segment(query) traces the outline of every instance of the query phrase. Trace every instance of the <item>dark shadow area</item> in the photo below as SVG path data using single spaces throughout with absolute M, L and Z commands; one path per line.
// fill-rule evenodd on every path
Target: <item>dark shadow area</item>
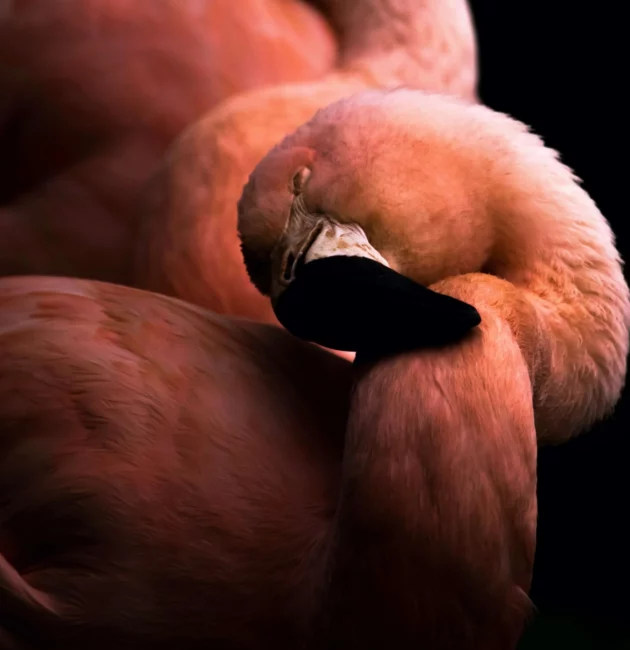
M 623 258 L 630 259 L 630 242 L 626 202 L 622 196 L 628 181 L 620 177 L 628 166 L 625 150 L 627 138 L 626 120 L 620 115 L 625 106 L 626 42 L 621 32 L 624 21 L 621 4 L 531 0 L 471 0 L 479 36 L 482 100 L 492 108 L 506 112 L 530 125 L 575 171 L 614 228 Z M 591 648 L 599 650 L 630 648 L 630 527 L 627 516 L 630 493 L 630 470 L 628 463 L 630 448 L 630 392 L 627 388 L 612 418 L 575 440 L 561 447 L 541 449 L 539 460 L 539 519 L 537 555 L 532 596 L 540 614 L 523 641 L 522 648 Z

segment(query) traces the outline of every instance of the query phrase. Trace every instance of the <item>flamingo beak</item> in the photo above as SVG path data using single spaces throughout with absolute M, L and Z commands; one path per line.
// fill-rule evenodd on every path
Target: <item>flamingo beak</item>
M 357 224 L 338 224 L 324 217 L 303 213 L 289 223 L 276 252 L 276 271 L 272 285 L 272 304 L 279 322 L 295 336 L 332 349 L 362 353 L 363 357 L 403 351 L 414 348 L 442 345 L 457 341 L 482 321 L 474 306 L 422 286 L 393 270 L 382 256 L 369 242 L 363 230 Z
M 305 255 L 305 264 L 315 260 L 335 256 L 359 257 L 370 259 L 383 265 L 389 267 L 388 261 L 370 244 L 362 228 L 356 224 L 339 224 L 327 220 L 319 229 Z

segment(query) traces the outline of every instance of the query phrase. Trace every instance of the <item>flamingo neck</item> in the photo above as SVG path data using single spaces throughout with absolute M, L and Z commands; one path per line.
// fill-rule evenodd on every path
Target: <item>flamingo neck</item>
M 329 558 L 329 580 L 316 648 L 371 647 L 429 647 L 435 650 L 475 648 L 512 648 L 520 634 L 526 610 L 535 532 L 535 436 L 528 375 L 516 343 L 501 347 L 503 368 L 496 372 L 487 371 L 497 347 L 487 347 L 480 335 L 449 350 L 415 352 L 380 362 L 362 372 L 354 391 L 347 431 L 341 498 Z
M 524 345 L 538 347 L 539 371 L 532 374 L 539 440 L 562 440 L 577 434 L 608 413 L 617 400 L 624 382 L 630 320 L 630 297 L 609 226 L 588 194 L 575 183 L 571 171 L 557 161 L 554 151 L 541 147 L 537 136 L 522 132 L 518 137 L 524 151 L 529 150 L 529 156 L 509 155 L 496 161 L 503 166 L 495 176 L 504 180 L 495 188 L 491 203 L 496 238 L 494 250 L 485 271 L 511 282 L 518 290 L 518 299 L 533 308 L 537 315 L 537 334 Z
M 431 91 L 452 93 L 474 100 L 476 84 L 476 43 L 471 15 L 466 0 L 319 0 L 321 5 L 339 34 L 341 67 L 366 79 L 369 84 L 390 87 L 409 85 Z

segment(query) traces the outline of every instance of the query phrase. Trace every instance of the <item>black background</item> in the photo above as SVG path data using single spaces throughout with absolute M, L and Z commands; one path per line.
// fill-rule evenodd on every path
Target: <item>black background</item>
M 624 3 L 567 1 L 471 0 L 479 41 L 481 78 L 480 93 L 483 102 L 530 125 L 576 172 L 613 227 L 622 256 L 630 261 L 630 242 L 627 221 L 628 164 L 626 141 L 628 35 L 624 35 Z M 629 647 L 601 636 L 630 620 L 630 502 L 629 431 L 630 392 L 626 389 L 613 417 L 580 438 L 559 447 L 541 449 L 539 457 L 539 519 L 537 555 L 532 598 L 542 613 L 568 614 L 585 624 L 599 625 L 600 633 L 598 648 Z

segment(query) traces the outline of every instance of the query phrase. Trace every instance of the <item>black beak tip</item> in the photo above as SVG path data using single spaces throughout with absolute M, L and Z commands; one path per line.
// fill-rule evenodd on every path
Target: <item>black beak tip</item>
M 277 318 L 286 329 L 297 337 L 334 349 L 367 353 L 378 351 L 383 354 L 417 348 L 438 346 L 456 342 L 481 323 L 480 314 L 472 305 L 428 289 L 378 262 L 360 257 L 334 256 L 305 264 L 295 279 L 275 303 L 274 307 Z

